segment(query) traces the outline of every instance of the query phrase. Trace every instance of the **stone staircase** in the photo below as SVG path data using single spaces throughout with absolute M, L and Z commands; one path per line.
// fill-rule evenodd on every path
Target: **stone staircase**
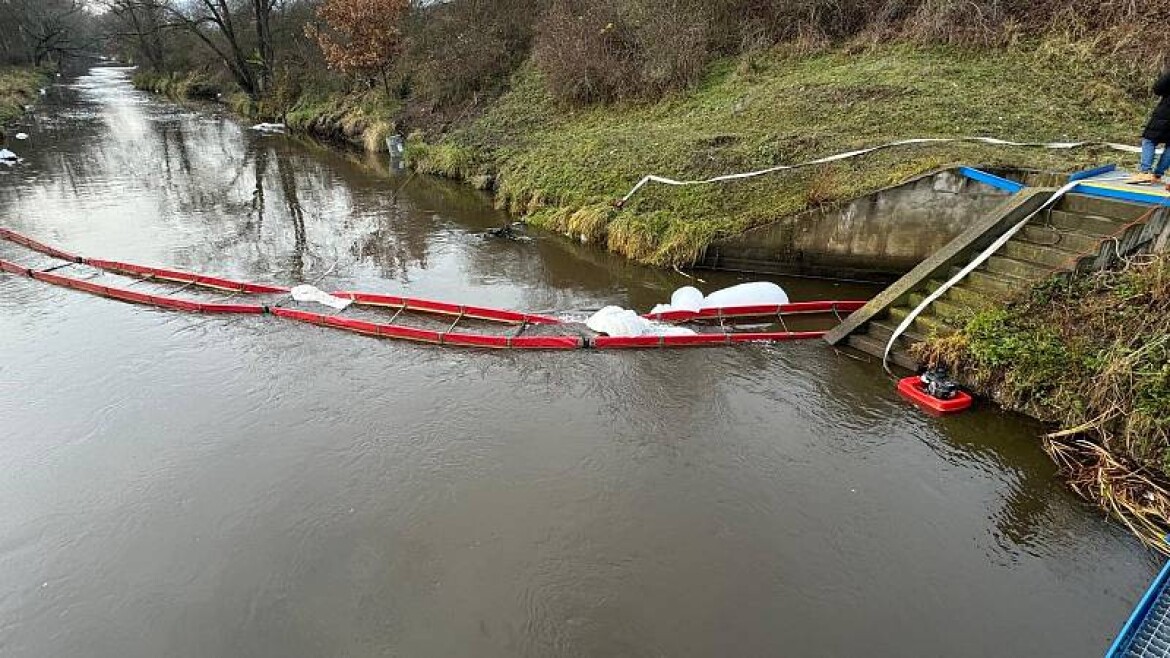
M 1062 198 L 1055 207 L 1037 216 L 977 269 L 924 310 L 898 339 L 891 350 L 890 361 L 908 370 L 917 370 L 919 365 L 909 354 L 908 347 L 932 336 L 954 334 L 978 310 L 1001 305 L 1041 281 L 1061 272 L 1086 271 L 1105 267 L 1119 254 L 1131 253 L 1158 232 L 1147 230 L 1146 222 L 1134 223 L 1150 214 L 1151 206 L 1077 194 L 1069 194 Z M 846 335 L 849 347 L 880 358 L 896 327 L 929 295 L 960 270 L 971 258 L 957 258 L 954 263 L 941 267 L 901 294 L 866 322 Z

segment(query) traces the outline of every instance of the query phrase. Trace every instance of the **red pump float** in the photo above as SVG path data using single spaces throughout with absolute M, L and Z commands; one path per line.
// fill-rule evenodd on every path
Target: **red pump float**
M 954 397 L 945 400 L 937 398 L 929 394 L 920 376 L 916 375 L 898 380 L 897 389 L 901 395 L 917 405 L 929 411 L 942 415 L 959 413 L 971 407 L 974 399 L 967 393 L 960 390 L 956 392 Z

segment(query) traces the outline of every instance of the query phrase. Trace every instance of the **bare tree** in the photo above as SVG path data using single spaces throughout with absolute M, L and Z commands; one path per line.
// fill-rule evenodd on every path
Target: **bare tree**
M 160 6 L 155 0 L 102 0 L 97 6 L 104 10 L 114 24 L 106 26 L 111 32 L 106 35 L 122 40 L 130 40 L 138 59 L 154 70 L 163 70 L 166 62 L 166 50 L 163 37 L 167 28 L 166 21 Z
M 39 66 L 50 60 L 58 61 L 63 58 L 80 54 L 87 44 L 84 6 L 81 0 L 1 0 L 0 5 L 0 25 L 4 25 L 5 35 L 0 43 L 7 61 L 13 62 L 22 61 Z
M 166 17 L 168 26 L 185 30 L 194 36 L 222 61 L 240 88 L 252 98 L 257 98 L 267 91 L 272 76 L 274 53 L 271 24 L 274 14 L 283 0 L 131 0 L 157 7 Z M 248 33 L 249 22 L 254 29 L 254 35 Z

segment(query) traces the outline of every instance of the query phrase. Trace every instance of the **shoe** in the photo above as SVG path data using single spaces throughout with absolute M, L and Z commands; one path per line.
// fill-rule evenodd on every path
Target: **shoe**
M 1125 181 L 1127 184 L 1136 185 L 1146 185 L 1155 183 L 1157 180 L 1153 173 L 1150 173 L 1139 173 L 1131 177 Z

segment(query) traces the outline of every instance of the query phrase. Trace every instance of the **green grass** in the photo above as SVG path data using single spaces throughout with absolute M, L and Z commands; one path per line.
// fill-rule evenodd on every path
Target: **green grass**
M 167 73 L 160 73 L 140 68 L 133 77 L 132 81 L 136 88 L 182 100 L 189 99 L 197 99 L 214 100 L 218 98 L 225 87 L 215 76 L 201 71 L 194 71 Z
M 1046 436 L 1044 445 L 1076 492 L 1104 507 L 1151 547 L 1168 553 L 1163 539 L 1170 530 L 1170 254 L 1136 257 L 1117 270 L 1046 282 L 1007 307 L 979 312 L 959 333 L 914 346 L 916 356 L 925 363 L 947 365 L 978 392 L 1006 407 L 1029 414 L 1061 430 Z
M 1093 426 L 1096 419 L 1110 419 L 1095 429 L 1107 448 L 1170 479 L 1170 253 L 1133 262 L 1126 269 L 1079 277 L 1070 281 L 1058 279 L 1041 284 L 1014 304 L 976 314 L 958 335 L 932 339 L 917 349 L 917 356 L 924 361 L 945 363 L 990 397 L 1007 406 L 1063 427 Z
M 385 149 L 385 138 L 395 130 L 395 116 L 401 108 L 401 102 L 388 98 L 384 91 L 379 88 L 341 94 L 322 89 L 310 89 L 302 91 L 284 114 L 284 120 L 291 129 L 309 133 L 323 137 L 341 139 L 362 146 L 368 151 L 380 151 Z
M 849 199 L 953 163 L 999 165 L 1070 171 L 1116 155 L 1001 148 L 972 144 L 901 148 L 817 170 L 772 175 L 742 182 L 684 188 L 650 185 L 621 211 L 609 207 L 645 174 L 654 173 L 676 178 L 700 178 L 794 162 L 903 138 L 984 135 L 1023 140 L 1110 139 L 1129 143 L 1137 139 L 1148 105 L 1086 66 L 1087 59 L 1048 44 L 1043 48 L 984 52 L 887 46 L 862 52 L 835 51 L 811 55 L 787 55 L 781 51 L 716 62 L 697 88 L 656 103 L 570 108 L 556 104 L 531 66 L 517 74 L 510 90 L 477 118 L 426 145 L 429 136 L 415 136 L 411 161 L 419 170 L 465 179 L 494 180 L 500 206 L 530 217 L 534 223 L 600 243 L 635 260 L 661 265 L 690 264 L 710 241 L 821 204 Z
M 24 112 L 24 107 L 33 103 L 37 95 L 37 90 L 46 83 L 47 72 L 27 67 L 0 67 L 0 137 L 4 137 L 4 126 Z

